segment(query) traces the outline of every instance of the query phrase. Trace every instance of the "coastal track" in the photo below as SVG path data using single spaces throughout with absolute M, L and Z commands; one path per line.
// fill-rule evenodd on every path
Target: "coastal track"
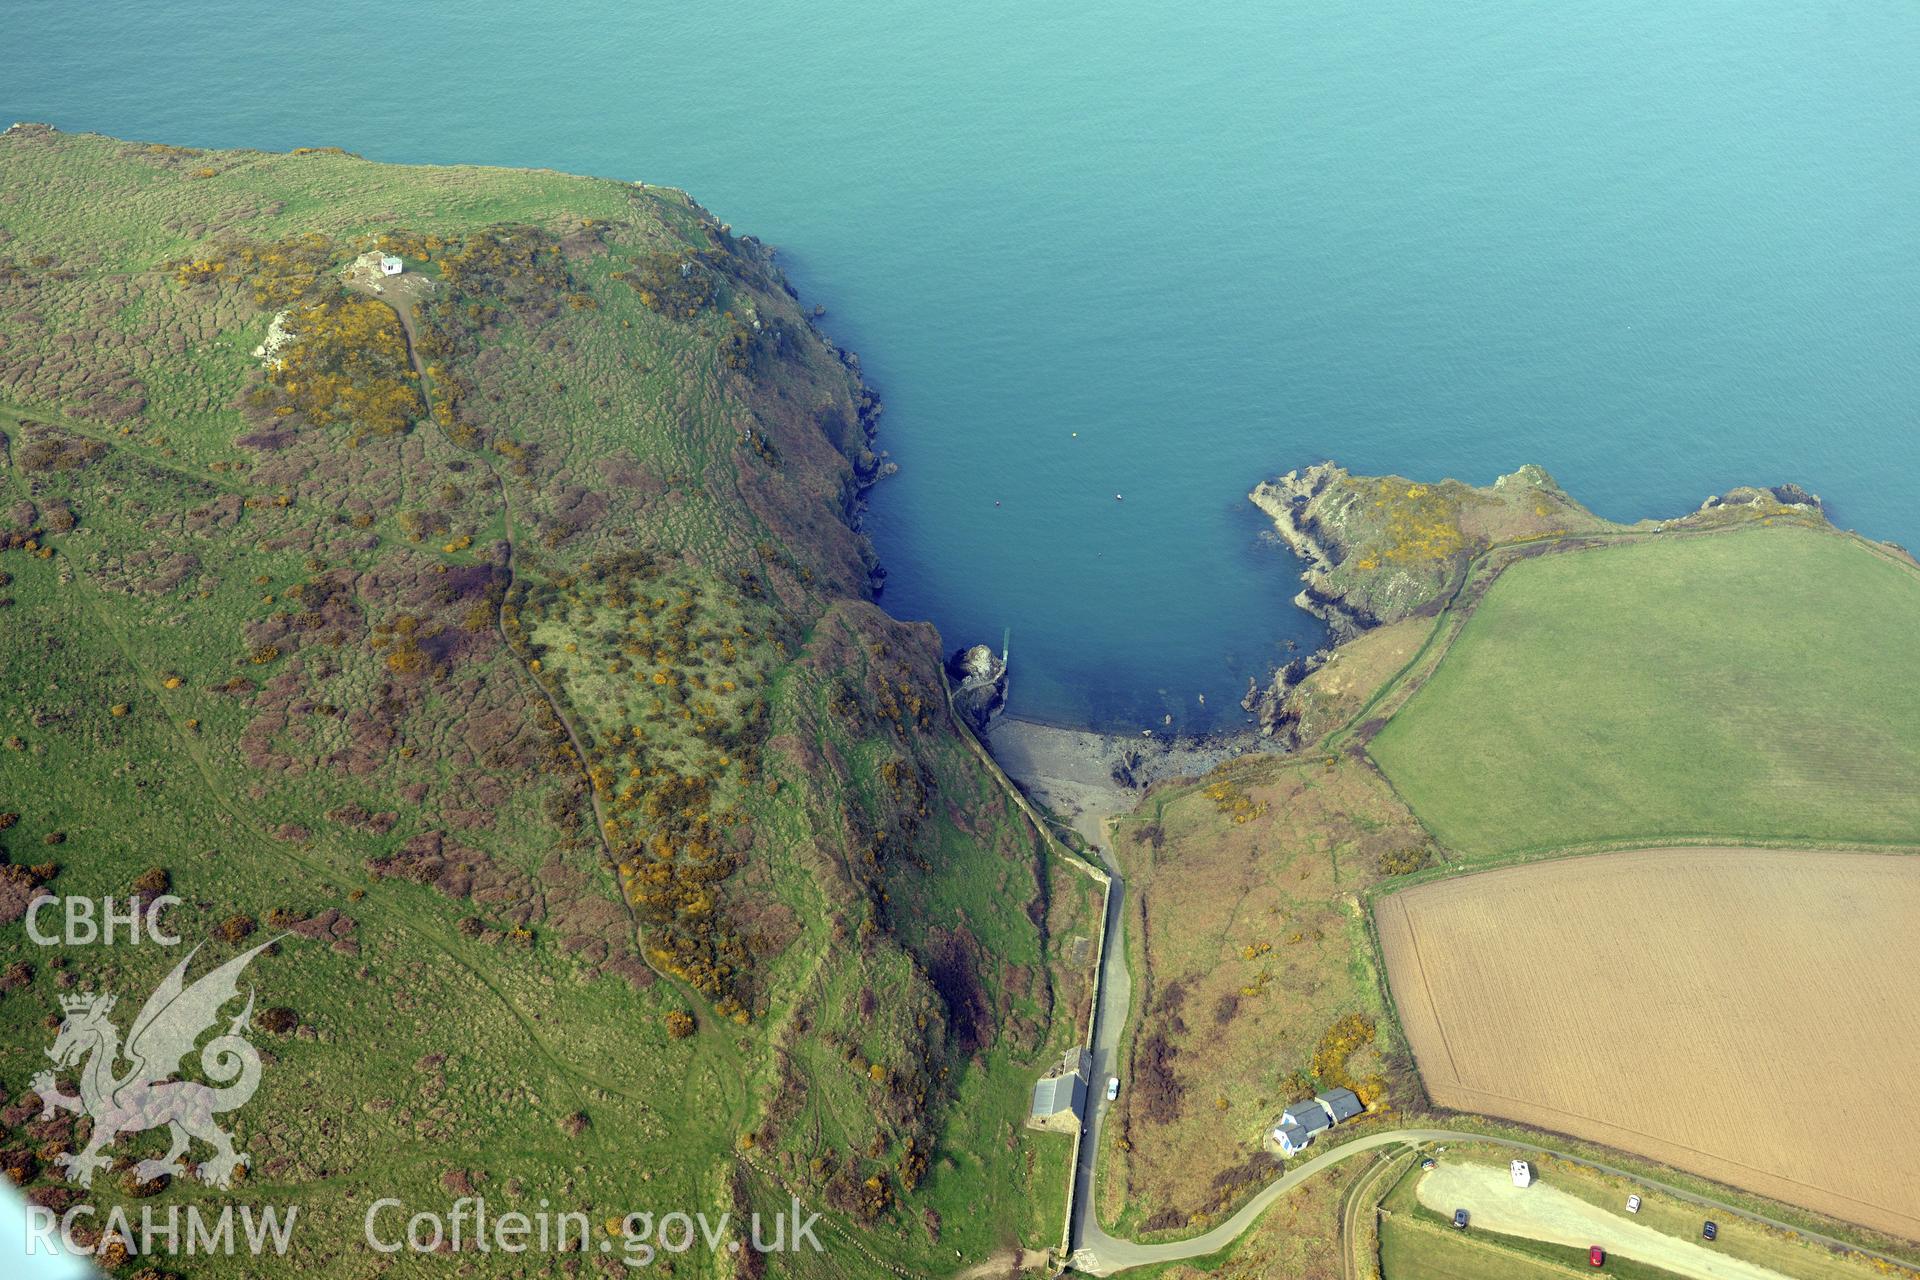
M 1615 1177 L 1631 1180 L 1640 1186 L 1728 1217 L 1740 1218 L 1839 1251 L 1850 1252 L 1898 1267 L 1910 1267 L 1913 1263 L 1806 1229 L 1802 1226 L 1763 1215 L 1627 1170 L 1540 1145 L 1463 1130 L 1436 1128 L 1406 1128 L 1368 1134 L 1325 1151 L 1299 1165 L 1266 1186 L 1228 1220 L 1202 1235 L 1161 1244 L 1144 1245 L 1107 1236 L 1093 1219 L 1075 1223 L 1081 1242 L 1072 1258 L 1072 1270 L 1104 1277 L 1126 1269 L 1202 1257 L 1225 1248 L 1252 1226 L 1275 1201 L 1323 1170 L 1363 1153 L 1394 1144 L 1464 1143 L 1496 1146 L 1536 1156 L 1549 1156 Z

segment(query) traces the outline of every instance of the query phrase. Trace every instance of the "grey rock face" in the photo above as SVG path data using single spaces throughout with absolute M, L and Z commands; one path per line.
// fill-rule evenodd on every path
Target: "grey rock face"
M 1006 701 L 1008 678 L 1007 665 L 1003 657 L 995 654 L 987 645 L 975 645 L 955 652 L 947 663 L 947 675 L 954 684 L 953 703 L 955 710 L 976 733 L 984 733 L 993 715 L 1003 708 Z

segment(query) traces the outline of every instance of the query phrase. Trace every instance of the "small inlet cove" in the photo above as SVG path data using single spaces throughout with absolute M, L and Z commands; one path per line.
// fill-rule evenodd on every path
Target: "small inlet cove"
M 1010 643 L 1010 716 L 1137 739 L 1246 730 L 1247 684 L 1327 640 L 1322 624 L 1292 604 L 1301 567 L 1246 496 L 1263 479 L 1331 457 L 1357 472 L 1484 483 L 1537 462 L 1600 515 L 1619 521 L 1680 513 L 1735 484 L 1794 481 L 1822 494 L 1838 524 L 1918 543 L 1914 298 L 1920 297 L 1919 26 L 1902 5 L 1809 6 L 1624 0 L 1584 13 L 1512 0 L 1263 3 L 1227 0 L 1197 10 L 1132 0 L 1042 8 L 1003 0 L 904 12 L 875 0 L 829 5 L 770 0 L 719 38 L 700 7 L 533 3 L 475 11 L 433 0 L 406 23 L 432 44 L 431 76 L 384 6 L 356 0 L 315 9 L 24 0 L 9 15 L 27 43 L 0 87 L 0 117 L 205 147 L 342 146 L 379 161 L 535 166 L 682 186 L 733 226 L 780 247 L 785 270 L 888 405 L 877 443 L 900 469 L 872 491 L 865 524 L 889 573 L 882 601 L 896 616 L 934 620 L 949 646 Z

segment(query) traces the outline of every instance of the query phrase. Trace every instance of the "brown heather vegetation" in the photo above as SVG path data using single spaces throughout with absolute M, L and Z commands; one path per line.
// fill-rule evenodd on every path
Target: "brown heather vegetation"
M 676 253 L 650 253 L 634 259 L 629 267 L 615 271 L 614 278 L 632 286 L 645 306 L 663 315 L 682 320 L 695 319 L 714 302 L 718 292 L 716 263 L 717 255 L 711 250 L 683 250 Z
M 97 442 L 63 432 L 43 424 L 22 423 L 23 442 L 18 459 L 20 470 L 30 473 L 62 472 L 79 469 L 105 455 L 106 447 Z
M 872 1247 L 923 1270 L 922 1250 L 981 1250 L 1028 1226 L 1034 1146 L 1000 1119 L 1017 1111 L 1026 1066 L 1069 1035 L 1085 974 L 1056 969 L 1053 923 L 1089 932 L 1085 883 L 1041 863 L 1033 836 L 947 726 L 938 639 L 871 606 L 872 552 L 850 525 L 877 403 L 801 313 L 765 254 L 676 193 L 541 174 L 386 170 L 323 148 L 298 157 L 206 155 L 24 130 L 0 139 L 15 257 L 0 275 L 0 399 L 35 409 L 24 423 L 0 408 L 0 539 L 19 533 L 2 687 L 49 690 L 5 725 L 0 784 L 11 796 L 56 765 L 71 802 L 7 835 L 15 850 L 72 829 L 67 854 L 92 884 L 127 885 L 163 847 L 182 927 L 227 949 L 285 931 L 302 958 L 259 1105 L 259 1174 L 302 1190 L 316 1215 L 349 1210 L 331 1188 L 428 1144 L 484 1153 L 489 1166 L 541 1178 L 555 1123 L 593 1115 L 580 1191 L 600 1203 L 701 1202 L 726 1171 L 740 1203 L 785 1204 L 786 1188 L 875 1227 Z M 422 302 L 402 310 L 343 286 L 343 268 L 371 247 L 402 254 Z M 246 357 L 279 310 L 297 338 L 268 370 Z M 57 870 L 7 865 L 0 911 Z M 417 1069 L 348 1046 L 426 1041 Z M 17 991 L 0 1012 L 36 1038 L 42 1010 Z M 956 1125 L 968 1164 L 940 1155 Z M 0 1148 L 29 1144 L 9 1117 Z M 53 216 L 31 196 L 64 191 Z M 55 1151 L 72 1126 L 30 1144 Z M 136 813 L 140 842 L 115 834 Z
M 277 310 L 335 289 L 331 278 L 340 261 L 341 247 L 330 237 L 317 233 L 309 233 L 269 243 L 254 243 L 233 236 L 222 240 L 207 253 L 166 264 L 176 283 L 185 288 L 239 288 L 258 309 Z
M 1353 958 L 1365 944 L 1357 897 L 1402 850 L 1427 848 L 1425 833 L 1366 763 L 1345 754 L 1315 759 L 1268 757 L 1230 763 L 1198 782 L 1156 791 L 1117 828 L 1130 886 L 1129 945 L 1135 956 L 1138 1031 L 1123 1076 L 1129 1083 L 1116 1103 L 1101 1191 L 1109 1221 L 1125 1209 L 1145 1229 L 1182 1229 L 1217 1220 L 1275 1174 L 1265 1135 L 1283 1106 L 1327 1087 L 1349 1085 L 1382 1114 L 1422 1101 L 1412 1064 L 1402 1045 L 1379 1042 L 1380 990 Z

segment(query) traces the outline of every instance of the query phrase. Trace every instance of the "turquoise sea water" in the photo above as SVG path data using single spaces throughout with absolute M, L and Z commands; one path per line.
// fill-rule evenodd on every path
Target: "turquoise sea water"
M 933 618 L 952 644 L 1013 634 L 1017 712 L 1104 726 L 1234 723 L 1244 683 L 1320 633 L 1289 604 L 1298 565 L 1270 544 L 1244 493 L 1263 476 L 1331 456 L 1357 469 L 1480 481 L 1534 460 L 1606 516 L 1673 514 L 1734 483 L 1796 480 L 1828 496 L 1841 523 L 1919 545 L 1920 9 L 1907 0 L 1604 0 L 1576 7 L 1523 0 L 1224 0 L 1194 7 L 1125 0 L 1074 4 L 660 3 L 379 4 L 12 0 L 0 117 L 203 146 L 341 145 L 376 159 L 545 166 L 683 186 L 735 226 L 783 247 L 793 277 L 889 402 L 882 441 L 904 468 L 875 493 L 868 524 L 892 574 L 885 601 L 900 616 Z

